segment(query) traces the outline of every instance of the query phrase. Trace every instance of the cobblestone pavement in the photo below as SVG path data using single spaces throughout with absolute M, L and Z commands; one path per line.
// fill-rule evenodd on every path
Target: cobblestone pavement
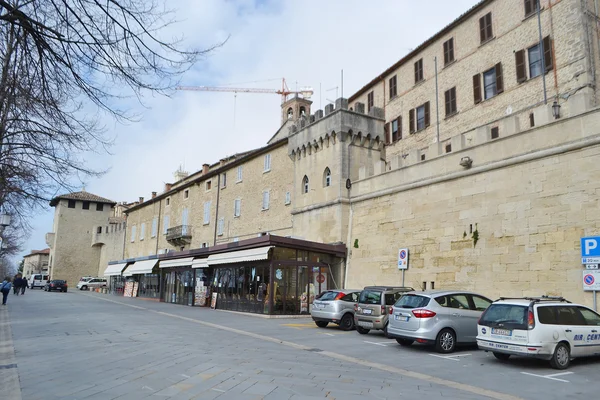
M 575 363 L 569 374 L 558 376 L 543 363 L 532 360 L 519 360 L 513 364 L 497 362 L 492 356 L 471 347 L 450 358 L 436 356 L 431 350 L 417 346 L 406 349 L 378 334 L 360 335 L 355 332 L 342 332 L 335 328 L 319 329 L 308 319 L 266 319 L 230 313 L 85 292 L 53 293 L 29 290 L 25 296 L 11 296 L 8 307 L 0 310 L 0 357 L 9 354 L 14 346 L 16 358 L 0 358 L 0 382 L 14 382 L 17 372 L 21 387 L 8 391 L 8 399 L 215 399 L 368 399 L 427 398 L 470 399 L 567 398 L 592 397 L 600 388 L 597 378 L 598 360 Z M 13 343 L 9 341 L 11 327 Z

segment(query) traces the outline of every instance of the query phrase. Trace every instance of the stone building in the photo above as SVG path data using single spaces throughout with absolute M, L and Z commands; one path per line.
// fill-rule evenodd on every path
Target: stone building
M 22 273 L 24 277 L 29 277 L 34 274 L 43 273 L 48 273 L 49 258 L 50 250 L 49 248 L 41 250 L 32 250 L 31 253 L 23 257 L 23 269 Z
M 106 264 L 108 273 L 131 278 L 143 286 L 146 275 L 165 301 L 194 305 L 207 287 L 218 294 L 217 306 L 245 311 L 275 313 L 305 313 L 313 292 L 331 287 L 360 287 L 373 284 L 405 285 L 424 289 L 449 288 L 474 290 L 488 296 L 559 295 L 592 305 L 592 294 L 583 291 L 579 239 L 600 231 L 600 166 L 600 117 L 597 84 L 600 48 L 596 11 L 593 0 L 541 0 L 539 13 L 534 0 L 483 0 L 352 95 L 311 114 L 309 99 L 294 98 L 282 105 L 282 125 L 266 146 L 204 165 L 202 170 L 190 175 L 179 173 L 175 183 L 129 209 L 124 255 Z M 398 249 L 409 249 L 409 267 L 405 274 L 397 269 Z

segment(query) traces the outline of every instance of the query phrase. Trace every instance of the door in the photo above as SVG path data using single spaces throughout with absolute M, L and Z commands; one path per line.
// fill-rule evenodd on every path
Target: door
M 476 295 L 467 295 L 469 302 L 469 310 L 461 310 L 461 319 L 465 326 L 465 335 L 464 342 L 476 342 L 477 332 L 477 324 L 482 313 L 491 305 L 492 301 L 482 296 Z
M 571 355 L 574 357 L 585 355 L 588 350 L 586 341 L 588 336 L 591 332 L 592 328 L 586 325 L 585 319 L 576 306 L 557 306 L 556 308 L 557 322 L 564 335 L 570 344 L 571 350 Z
M 577 308 L 582 315 L 586 323 L 589 328 L 589 333 L 586 337 L 586 348 L 585 355 L 596 355 L 600 354 L 600 315 L 590 309 L 580 306 Z
M 476 320 L 475 323 L 475 332 L 472 332 L 473 316 L 473 312 L 470 308 L 468 295 L 464 294 L 455 294 L 451 295 L 445 296 L 445 303 L 441 302 L 437 299 L 436 300 L 443 308 L 442 316 L 439 316 L 449 322 L 445 325 L 452 326 L 456 334 L 456 338 L 457 342 L 464 342 L 473 341 L 476 336 Z

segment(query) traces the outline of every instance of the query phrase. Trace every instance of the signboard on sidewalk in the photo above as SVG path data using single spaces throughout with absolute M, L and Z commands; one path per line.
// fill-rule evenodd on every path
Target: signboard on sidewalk
M 600 270 L 587 270 L 583 272 L 583 287 L 584 291 L 600 291 Z
M 408 249 L 404 248 L 405 249 L 399 249 L 398 254 L 398 269 L 400 270 L 404 270 L 408 269 Z

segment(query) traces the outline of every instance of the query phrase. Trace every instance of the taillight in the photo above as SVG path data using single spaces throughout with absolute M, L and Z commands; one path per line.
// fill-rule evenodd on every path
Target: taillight
M 435 316 L 437 314 L 434 312 L 429 310 L 423 309 L 416 309 L 412 311 L 412 314 L 417 318 L 430 318 Z
M 341 292 L 339 293 L 338 293 L 334 299 L 335 300 L 341 300 L 345 295 L 345 294 Z
M 534 315 L 532 309 L 529 309 L 528 314 L 528 329 L 531 330 L 535 327 L 535 322 Z
M 388 315 L 392 315 L 393 313 L 393 307 L 389 307 L 388 313 L 390 314 Z
M 385 306 L 381 306 L 381 314 L 384 315 L 386 314 L 386 308 Z

